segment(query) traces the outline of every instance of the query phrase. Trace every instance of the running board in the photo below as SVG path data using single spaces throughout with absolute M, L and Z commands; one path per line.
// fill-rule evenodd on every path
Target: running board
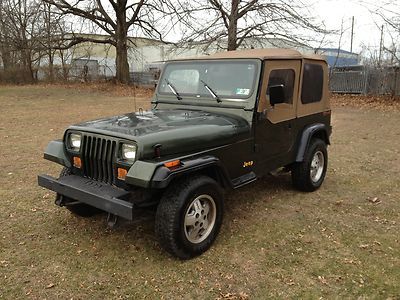
M 249 172 L 251 173 L 248 173 L 232 180 L 232 182 L 234 189 L 241 187 L 257 180 L 257 177 L 255 173 L 253 172 Z

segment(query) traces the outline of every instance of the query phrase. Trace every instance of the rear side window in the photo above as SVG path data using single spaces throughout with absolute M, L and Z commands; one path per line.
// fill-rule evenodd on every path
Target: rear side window
M 303 76 L 302 88 L 301 99 L 302 103 L 305 104 L 317 102 L 321 101 L 323 89 L 323 69 L 322 65 L 316 64 L 311 64 L 307 63 L 304 65 Z
M 269 89 L 271 86 L 282 85 L 284 88 L 284 103 L 292 104 L 293 100 L 293 93 L 294 87 L 295 73 L 293 69 L 275 69 L 277 70 L 272 70 L 269 77 L 267 93 L 269 94 Z

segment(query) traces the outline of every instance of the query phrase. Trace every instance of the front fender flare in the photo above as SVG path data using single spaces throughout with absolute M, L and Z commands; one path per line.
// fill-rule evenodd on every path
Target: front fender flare
M 188 174 L 191 173 L 212 167 L 216 167 L 223 178 L 222 179 L 229 182 L 228 177 L 218 158 L 211 156 L 204 156 L 206 157 L 186 158 L 181 160 L 181 166 L 176 168 L 170 169 L 164 166 L 164 162 L 156 163 L 141 161 L 136 161 L 129 170 L 125 180 L 129 184 L 145 188 L 152 188 L 159 189 L 166 188 L 173 179 L 184 174 Z
M 49 143 L 46 148 L 44 152 L 44 158 L 48 160 L 52 161 L 69 168 L 71 167 L 71 163 L 66 154 L 64 144 L 62 140 L 54 140 Z

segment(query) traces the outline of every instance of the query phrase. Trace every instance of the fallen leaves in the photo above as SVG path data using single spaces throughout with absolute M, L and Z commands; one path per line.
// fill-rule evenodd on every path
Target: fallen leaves
M 223 300 L 221 299 L 228 300 L 245 300 L 249 299 L 249 295 L 243 292 L 238 292 L 240 293 L 220 293 L 220 297 L 219 297 L 216 299 Z
M 44 288 L 49 289 L 50 289 L 56 286 L 55 285 L 54 283 L 50 283 Z
M 332 94 L 330 98 L 331 104 L 334 106 L 363 108 L 372 109 L 370 108 L 384 110 L 386 111 L 391 110 L 400 110 L 400 97 L 392 97 L 388 95 L 360 95 L 338 94 Z
M 344 201 L 343 200 L 339 200 L 335 202 L 335 205 L 340 206 L 342 205 Z
M 319 281 L 319 282 L 325 285 L 328 285 L 328 283 L 325 277 L 323 276 L 319 276 L 317 277 Z
M 367 250 L 372 253 L 381 252 L 383 252 L 382 248 L 379 246 L 382 246 L 382 243 L 378 241 L 374 240 L 372 243 L 364 244 L 360 244 L 359 247 L 360 249 Z
M 286 282 L 287 285 L 292 286 L 296 284 L 291 278 L 288 282 Z
M 381 200 L 377 197 L 368 197 L 367 200 L 368 201 L 371 203 L 376 204 L 380 204 L 381 202 Z
M 9 262 L 5 260 L 1 260 L 0 262 L 0 266 L 3 267 L 8 267 L 9 266 Z
M 344 258 L 344 263 L 346 264 L 355 265 L 359 265 L 362 263 L 358 260 L 346 258 Z

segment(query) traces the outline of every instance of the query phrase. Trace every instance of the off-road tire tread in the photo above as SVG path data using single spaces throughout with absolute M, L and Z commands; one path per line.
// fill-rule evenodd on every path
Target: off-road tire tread
M 292 183 L 295 188 L 301 191 L 308 192 L 312 192 L 318 189 L 321 185 L 324 180 L 325 175 L 328 162 L 328 159 L 326 143 L 322 140 L 317 138 L 313 138 L 310 142 L 306 151 L 304 155 L 304 160 L 301 162 L 295 164 L 292 169 L 291 173 L 292 179 Z M 322 151 L 323 150 L 325 161 L 324 171 L 319 184 L 315 185 L 311 180 L 310 175 L 310 163 L 314 153 L 315 149 L 320 147 Z
M 219 231 L 222 219 L 218 222 L 218 216 L 215 224 L 216 228 L 211 239 L 207 238 L 204 246 L 199 249 L 192 251 L 179 244 L 178 235 L 179 237 L 179 223 L 180 217 L 179 212 L 186 200 L 182 195 L 188 195 L 192 189 L 200 187 L 204 185 L 213 185 L 222 199 L 222 191 L 216 181 L 209 177 L 200 175 L 196 175 L 189 178 L 183 178 L 173 183 L 165 192 L 157 208 L 155 223 L 155 232 L 161 246 L 164 249 L 171 254 L 181 259 L 188 259 L 201 254 L 210 247 Z M 219 208 L 223 210 L 223 207 Z

